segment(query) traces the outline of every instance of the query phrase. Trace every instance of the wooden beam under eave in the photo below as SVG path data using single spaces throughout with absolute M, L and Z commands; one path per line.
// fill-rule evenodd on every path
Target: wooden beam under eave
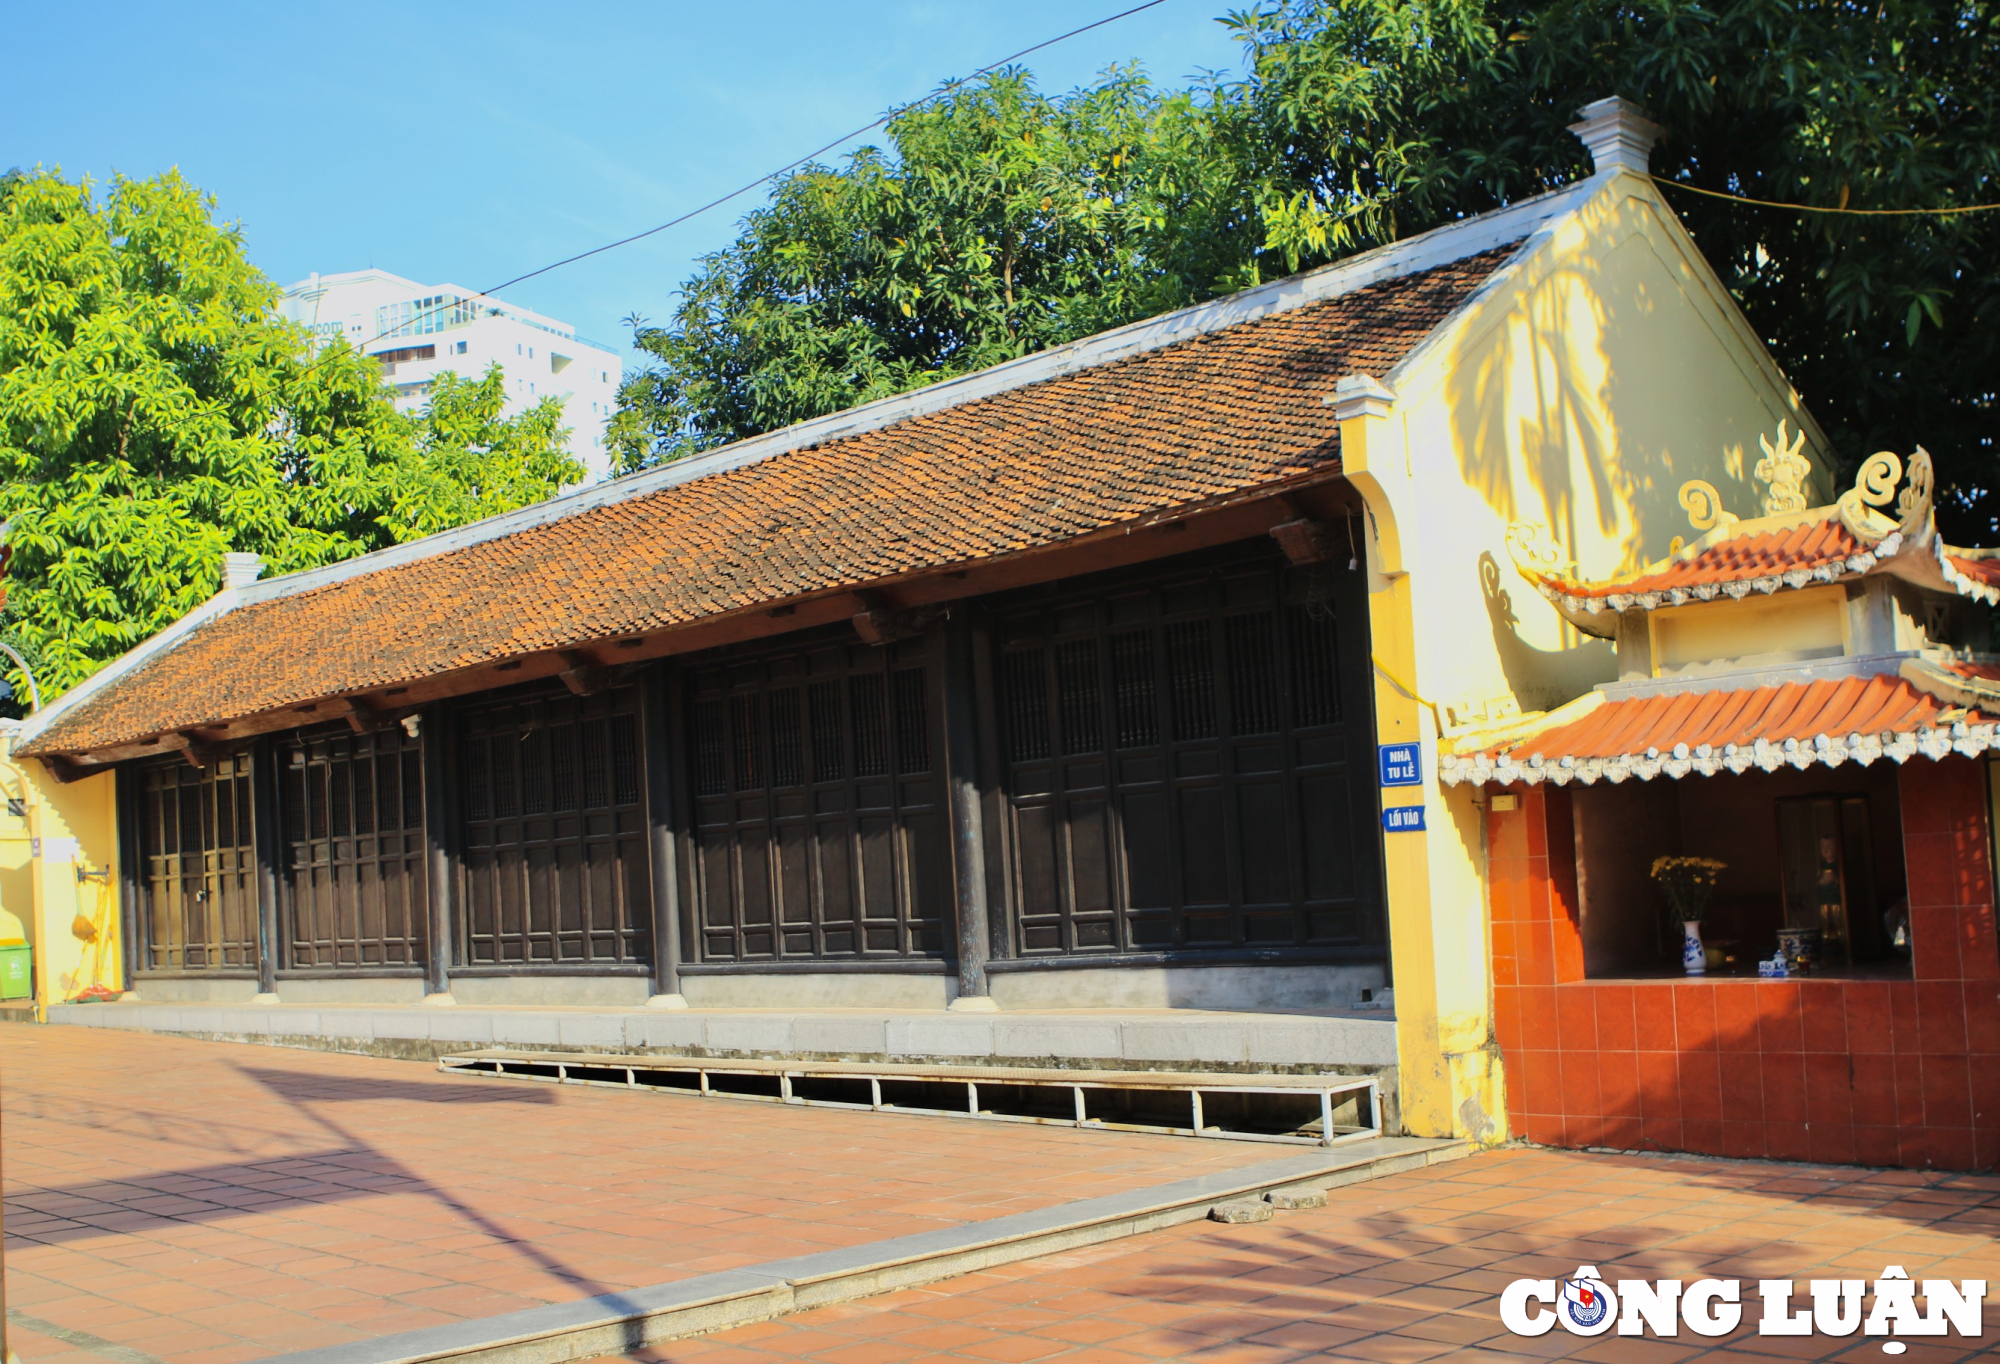
M 58 784 L 69 784 L 109 769 L 103 766 L 85 765 L 66 755 L 56 754 L 36 759 Z
M 566 650 L 559 653 L 560 659 L 568 666 L 557 675 L 571 693 L 579 698 L 600 694 L 612 685 L 614 670 L 595 661 L 582 651 Z
M 1336 524 L 1302 517 L 1273 526 L 1268 533 L 1282 550 L 1291 564 L 1297 567 L 1306 567 L 1357 557 L 1357 551 L 1351 546 L 1344 546 L 1341 541 L 1340 529 Z
M 207 768 L 228 755 L 231 750 L 228 745 L 208 740 L 188 731 L 181 731 L 175 737 L 186 741 L 178 748 L 187 763 L 197 768 Z

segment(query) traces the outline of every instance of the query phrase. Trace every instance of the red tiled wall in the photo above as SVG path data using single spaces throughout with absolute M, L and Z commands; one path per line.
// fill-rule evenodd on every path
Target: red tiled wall
M 1688 979 L 1621 983 L 1585 981 L 1577 919 L 1568 791 L 1543 787 L 1519 789 L 1519 810 L 1488 814 L 1496 1028 L 1507 1070 L 1509 1114 L 1515 1134 L 1549 1145 L 1691 1151 L 1705 1154 L 1950 1169 L 2000 1167 L 2000 945 L 1996 945 L 1983 770 L 1977 761 L 1955 758 L 1936 763 L 1915 759 L 1900 771 L 1900 796 L 1909 882 L 1914 963 L 1911 981 Z

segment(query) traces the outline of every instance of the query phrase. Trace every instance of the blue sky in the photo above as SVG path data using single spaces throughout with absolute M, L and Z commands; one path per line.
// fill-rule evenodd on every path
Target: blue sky
M 218 199 L 221 216 L 242 222 L 251 258 L 277 281 L 374 265 L 421 280 L 484 288 L 545 263 L 666 220 L 991 60 L 1125 8 L 1136 0 L 762 0 L 758 4 L 577 2 L 205 3 L 19 6 L 7 18 L 10 46 L 43 58 L 16 64 L 0 87 L 0 167 L 60 166 L 66 174 L 147 176 L 174 166 Z M 684 226 L 516 287 L 505 296 L 576 325 L 584 335 L 624 349 L 628 313 L 664 318 L 695 257 L 727 243 L 751 195 Z M 1238 50 L 1214 17 L 1241 0 L 1172 0 L 1027 58 L 1046 90 L 1073 88 L 1113 62 L 1140 61 L 1157 82 L 1179 86 L 1200 69 L 1233 69 Z

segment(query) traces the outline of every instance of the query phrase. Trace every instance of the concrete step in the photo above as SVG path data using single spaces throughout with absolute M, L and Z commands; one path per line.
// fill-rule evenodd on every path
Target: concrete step
M 1468 1143 L 1379 1137 L 1349 1146 L 1094 1199 L 638 1289 L 273 1358 L 263 1364 L 425 1364 L 445 1360 L 476 1360 L 483 1364 L 552 1364 L 630 1352 L 669 1341 L 941 1280 L 1003 1264 L 1092 1245 L 1204 1218 L 1220 1204 L 1301 1190 L 1335 1188 L 1471 1154 Z
M 121 1002 L 50 1007 L 50 1023 L 130 1029 L 224 1040 L 256 1041 L 425 1060 L 478 1047 L 550 1048 L 747 1058 L 772 1057 L 893 1063 L 950 1060 L 982 1064 L 1218 1071 L 1383 1074 L 1396 1064 L 1395 1024 L 1388 1014 L 1332 1011 L 1233 1011 L 1178 1009 L 1119 1009 L 962 1014 L 936 1010 L 687 1010 L 514 1006 L 455 1007 Z

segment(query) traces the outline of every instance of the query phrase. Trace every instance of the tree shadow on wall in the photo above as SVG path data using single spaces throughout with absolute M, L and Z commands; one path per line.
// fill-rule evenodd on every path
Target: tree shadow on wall
M 1522 638 L 1520 618 L 1502 566 L 1491 551 L 1483 551 L 1478 560 L 1482 597 L 1496 654 L 1510 691 L 1520 700 L 1524 709 L 1551 709 L 1572 698 L 1550 684 L 1549 678 L 1566 674 L 1600 675 L 1615 674 L 1615 647 L 1611 641 L 1587 636 L 1575 647 L 1558 650 L 1541 650 Z

